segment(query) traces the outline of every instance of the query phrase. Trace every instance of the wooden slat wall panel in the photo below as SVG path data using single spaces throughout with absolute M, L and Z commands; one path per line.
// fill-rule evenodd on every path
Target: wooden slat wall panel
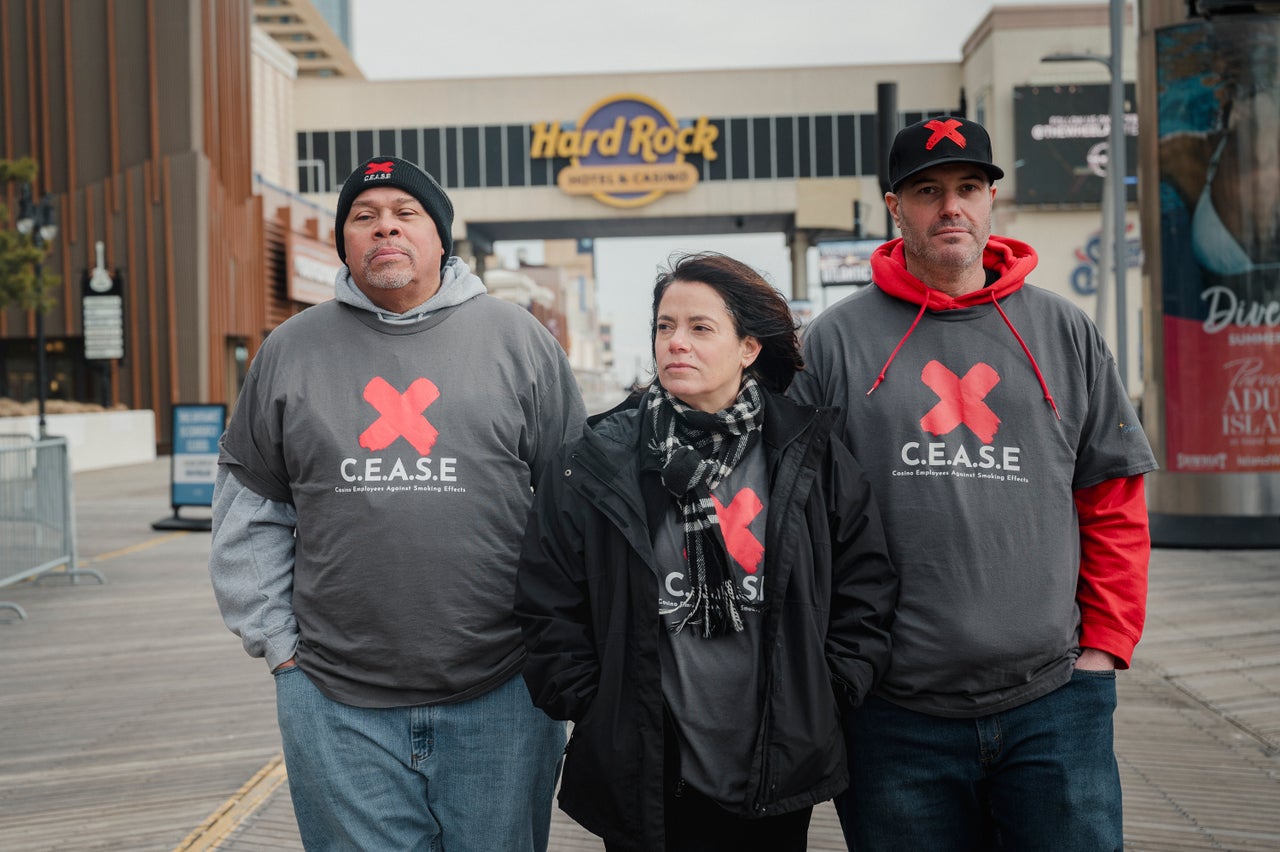
M 141 319 L 143 300 L 137 298 L 137 287 L 128 287 L 131 298 L 127 298 L 125 304 L 127 314 L 126 325 L 127 340 L 131 351 L 127 353 L 127 365 L 129 372 L 129 391 L 124 400 L 130 408 L 142 408 L 142 360 L 141 353 L 142 343 L 141 330 L 144 326 Z M 137 203 L 138 193 L 135 188 L 138 176 L 135 170 L 126 176 L 124 215 L 129 222 L 138 222 Z M 130 228 L 127 233 L 124 268 L 134 277 L 138 268 L 138 229 Z
M 152 325 L 152 333 L 148 335 L 148 353 L 149 393 L 145 398 L 151 400 L 160 400 L 160 382 L 157 366 L 159 362 L 159 343 L 160 331 L 155 261 L 156 247 L 154 217 L 152 201 L 155 197 L 153 168 L 143 167 L 144 197 L 149 201 L 143 205 L 145 279 L 149 321 Z M 165 420 L 158 406 L 153 406 L 157 436 L 164 434 Z
M 267 265 L 266 278 L 271 288 L 267 294 L 267 325 L 274 327 L 285 321 L 293 313 L 291 304 L 286 297 L 287 288 L 286 248 L 288 225 L 278 216 L 264 222 L 264 232 L 267 242 L 264 261 Z
M 254 193 L 251 131 L 251 5 L 249 0 L 186 0 L 172 4 L 148 0 L 0 0 L 0 106 L 3 110 L 0 157 L 34 156 L 43 161 L 37 192 L 57 192 L 61 232 L 50 265 L 64 276 L 58 307 L 47 317 L 46 330 L 53 337 L 82 335 L 78 288 L 85 269 L 96 263 L 95 241 L 105 242 L 107 267 L 125 272 L 126 360 L 114 366 L 113 391 L 126 406 L 154 409 L 161 451 L 168 440 L 170 403 L 180 399 L 228 402 L 228 339 L 244 339 L 254 355 L 266 331 L 300 308 L 271 292 L 262 202 Z M 0 340 L 34 336 L 34 316 L 7 310 L 0 317 Z M 194 241 L 174 224 L 199 208 L 204 231 Z M 194 108 L 203 128 L 190 134 L 170 123 Z M 206 346 L 186 347 L 181 331 L 195 327 L 208 336 Z M 190 86 L 169 87 L 166 74 L 182 75 L 191 70 Z M 9 207 L 15 206 L 16 192 L 11 188 L 2 194 Z M 196 255 L 206 259 L 204 268 L 192 270 Z M 186 44 L 201 54 L 193 65 Z M 185 103 L 189 93 L 203 100 L 200 104 Z
M 67 187 L 72 189 L 78 186 L 77 146 L 75 110 L 75 90 L 69 66 L 63 68 L 65 109 L 67 158 Z M 63 26 L 63 57 L 64 65 L 72 54 L 70 0 L 63 0 L 62 8 Z M 68 225 L 65 239 L 69 244 L 78 240 L 74 217 L 67 217 L 70 221 Z M 3 37 L 0 37 L 0 44 L 4 43 Z
M 110 172 L 116 175 L 120 170 L 120 138 L 121 128 L 119 118 L 118 71 L 118 52 L 116 46 L 117 37 L 116 28 L 117 13 L 115 0 L 107 0 L 107 19 L 106 42 L 108 93 L 108 106 L 109 124 L 107 134 L 110 161 Z
M 37 77 L 36 58 L 38 54 L 36 45 L 37 29 L 34 23 L 34 0 L 26 0 L 26 24 L 27 66 L 26 71 L 29 109 L 32 113 L 28 117 L 28 127 L 29 141 L 27 149 L 31 156 L 37 156 L 40 149 L 37 131 L 39 124 L 39 117 L 36 113 L 38 101 L 36 93 Z M 35 187 L 38 191 L 41 185 L 38 181 Z
M 158 89 L 158 76 L 160 72 L 156 58 L 155 0 L 146 0 L 146 35 L 148 67 L 147 79 L 148 83 L 149 131 L 149 158 L 151 162 L 157 162 L 161 155 L 160 146 L 159 117 L 161 108 Z
M 39 2 L 37 8 L 38 45 L 39 81 L 40 126 L 43 145 L 39 149 L 33 148 L 40 151 L 40 162 L 49 168 L 53 162 L 51 150 L 50 114 L 52 110 L 52 103 L 49 98 L 48 82 L 49 78 L 48 56 L 50 35 L 45 12 L 45 2 Z M 50 191 L 51 177 L 43 169 L 39 180 L 40 194 Z
M 208 399 L 228 403 L 228 340 L 241 338 L 249 342 L 250 356 L 254 355 L 269 321 L 262 202 L 252 193 L 252 146 L 249 122 L 243 119 L 251 110 L 250 51 L 251 10 L 248 3 L 226 3 L 204 0 L 201 14 L 206 24 L 202 113 L 205 117 L 204 148 L 209 161 L 208 214 L 209 265 L 208 274 Z
M 189 401 L 182 399 L 182 390 L 178 385 L 178 284 L 174 277 L 173 210 L 173 176 L 166 156 L 161 169 L 161 197 L 164 201 L 161 207 L 160 221 L 164 226 L 164 294 L 166 330 L 165 338 L 169 345 L 165 351 L 169 357 L 164 369 L 169 374 L 169 404 Z M 169 433 L 169 411 L 159 412 L 160 406 L 156 406 L 157 414 L 163 413 L 164 429 L 155 433 L 161 437 L 161 444 Z
M 4 108 L 7 119 L 4 123 L 3 147 L 0 151 L 0 155 L 5 159 L 12 159 L 14 155 L 14 146 L 13 133 L 14 123 L 12 119 L 13 107 L 12 82 L 14 77 L 10 67 L 12 53 L 8 48 L 10 41 L 9 23 L 10 11 L 10 0 L 0 0 L 0 47 L 4 48 L 0 53 L 0 108 Z M 12 207 L 12 198 L 6 198 L 6 206 Z

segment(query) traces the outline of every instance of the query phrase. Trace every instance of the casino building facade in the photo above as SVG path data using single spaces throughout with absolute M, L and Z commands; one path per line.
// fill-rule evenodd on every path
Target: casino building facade
M 1098 318 L 1114 348 L 1117 338 L 1105 216 L 1110 32 L 1107 3 L 997 5 L 961 43 L 961 61 L 775 69 L 377 82 L 365 80 L 310 0 L 126 0 L 72 12 L 69 0 L 0 0 L 0 159 L 33 156 L 43 164 L 36 194 L 53 193 L 63 227 L 49 264 L 63 274 L 64 288 L 46 324 L 60 395 L 154 410 L 160 449 L 167 448 L 170 406 L 178 402 L 233 402 L 245 367 L 269 331 L 288 316 L 330 296 L 337 259 L 330 234 L 337 189 L 355 164 L 378 152 L 418 161 L 447 188 L 456 205 L 455 250 L 552 326 L 584 374 L 599 368 L 589 256 L 562 259 L 570 273 L 537 272 L 521 283 L 490 260 L 493 244 L 506 240 L 588 241 L 609 236 L 783 233 L 789 256 L 792 297 L 811 304 L 826 284 L 834 295 L 866 280 L 865 253 L 889 233 L 877 163 L 887 134 L 922 117 L 960 112 L 988 126 L 1005 179 L 999 183 L 993 230 L 1030 242 L 1041 257 L 1032 282 L 1061 294 Z M 1214 433 L 1206 446 L 1164 447 L 1168 425 L 1162 281 L 1157 277 L 1165 225 L 1156 141 L 1160 30 L 1208 21 L 1182 0 L 1143 0 L 1126 8 L 1121 73 L 1128 83 L 1124 122 L 1127 154 L 1125 376 L 1163 461 L 1176 514 L 1279 515 L 1280 452 L 1280 406 L 1233 421 L 1247 435 Z M 98 243 L 125 283 L 125 358 L 86 363 L 78 299 Z M 10 307 L 0 318 L 0 396 L 30 394 L 33 317 Z M 1178 482 L 1209 473 L 1231 477 L 1208 506 Z M 1249 457 L 1248 467 L 1197 468 L 1220 451 L 1225 459 Z M 1248 9 L 1251 28 L 1275 26 L 1276 15 Z M 1051 54 L 1091 55 L 1100 61 L 1045 62 Z M 1267 373 L 1276 358 L 1274 348 L 1259 350 Z M 1246 479 L 1249 499 L 1229 498 Z

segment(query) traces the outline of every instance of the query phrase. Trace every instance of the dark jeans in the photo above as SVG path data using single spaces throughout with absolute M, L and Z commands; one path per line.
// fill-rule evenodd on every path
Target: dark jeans
M 851 787 L 835 801 L 849 849 L 858 852 L 893 852 L 910 849 L 950 852 L 1009 850 L 1013 852 L 1104 852 L 1123 849 L 1121 791 L 1113 744 L 1112 715 L 1116 706 L 1115 673 L 1075 671 L 1069 683 L 1037 700 L 1015 709 L 978 718 L 954 719 L 921 714 L 873 697 L 844 720 L 851 767 Z
M 669 788 L 664 800 L 665 818 L 666 852 L 805 852 L 807 845 L 808 828 L 812 812 L 812 807 L 775 816 L 750 819 L 731 814 L 709 798 L 684 787 L 679 793 Z M 608 852 L 623 848 L 607 843 L 605 847 Z

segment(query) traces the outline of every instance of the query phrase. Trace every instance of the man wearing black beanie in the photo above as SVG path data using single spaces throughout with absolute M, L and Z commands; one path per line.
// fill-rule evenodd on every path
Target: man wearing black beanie
M 566 729 L 533 706 L 521 675 L 525 652 L 512 610 L 517 558 L 532 489 L 562 443 L 580 432 L 585 413 L 573 373 L 559 344 L 525 309 L 494 298 L 452 249 L 453 206 L 438 182 L 411 162 L 381 155 L 359 165 L 341 187 L 334 243 L 343 262 L 332 301 L 309 308 L 273 330 L 254 360 L 222 443 L 215 493 L 210 575 L 224 620 L 252 656 L 264 657 L 275 678 L 278 714 L 295 813 L 306 849 L 448 849 L 452 852 L 546 852 L 552 799 Z
M 393 157 L 374 157 L 359 165 L 347 179 L 341 190 L 337 206 L 334 236 L 338 256 L 346 263 L 347 257 L 343 231 L 353 203 L 357 197 L 367 190 L 382 187 L 394 187 L 404 190 L 417 200 L 435 224 L 443 250 L 442 269 L 452 253 L 453 241 L 451 232 L 454 213 L 451 201 L 437 182 L 427 173 L 408 161 Z

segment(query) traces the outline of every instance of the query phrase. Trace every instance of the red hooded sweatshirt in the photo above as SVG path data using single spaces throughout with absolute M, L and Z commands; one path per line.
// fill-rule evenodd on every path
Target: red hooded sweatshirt
M 1127 668 L 1144 627 L 1150 543 L 1143 474 L 1108 480 L 1073 492 L 1081 536 L 1081 558 L 1077 594 L 1082 620 L 1081 647 L 1103 650 L 1115 658 L 1117 668 Z M 988 286 L 955 298 L 922 282 L 907 270 L 902 238 L 883 243 L 871 256 L 874 284 L 889 296 L 920 307 L 912 324 L 888 357 L 868 395 L 884 381 L 895 357 L 906 343 L 926 310 L 943 311 L 992 303 L 1026 355 L 1054 415 L 1058 416 L 1056 404 L 1031 350 L 1000 307 L 1000 300 L 1024 287 L 1025 278 L 1038 263 L 1034 248 L 1018 240 L 992 235 L 983 252 L 983 267 L 999 276 Z

